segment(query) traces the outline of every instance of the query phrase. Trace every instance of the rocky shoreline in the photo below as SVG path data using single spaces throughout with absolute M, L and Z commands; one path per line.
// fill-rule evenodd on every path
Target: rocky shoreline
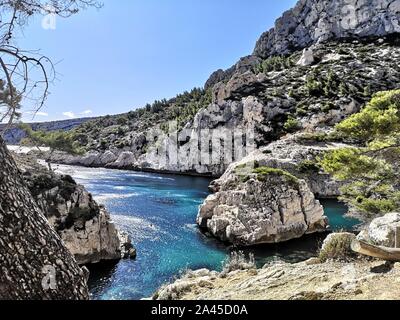
M 400 277 L 400 264 L 389 264 L 382 261 L 369 261 L 364 259 L 356 260 L 350 263 L 346 262 L 332 261 L 322 263 L 314 259 L 297 264 L 292 264 L 281 262 L 276 262 L 265 265 L 262 269 L 253 269 L 233 271 L 225 275 L 204 269 L 193 272 L 189 272 L 186 276 L 172 284 L 162 288 L 152 297 L 156 300 L 399 300 L 400 283 L 392 280 Z
M 153 295 L 152 300 L 399 300 L 400 282 L 396 280 L 400 275 L 400 263 L 389 262 L 360 255 L 352 250 L 354 240 L 367 241 L 372 245 L 394 247 L 395 243 L 396 228 L 400 227 L 400 213 L 389 213 L 383 217 L 375 219 L 361 232 L 357 236 L 351 233 L 332 233 L 324 241 L 318 256 L 299 263 L 288 263 L 281 261 L 276 261 L 265 264 L 262 268 L 256 268 L 254 261 L 248 261 L 243 256 L 238 258 L 236 253 L 226 264 L 222 273 L 205 269 L 193 271 L 189 270 L 183 276 L 171 283 L 163 286 Z

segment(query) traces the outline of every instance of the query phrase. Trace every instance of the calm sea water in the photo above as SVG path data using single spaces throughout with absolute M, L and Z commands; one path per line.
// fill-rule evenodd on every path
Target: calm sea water
M 58 165 L 58 172 L 73 176 L 77 182 L 84 185 L 94 196 L 95 200 L 108 208 L 117 226 L 131 235 L 133 243 L 138 250 L 137 260 L 124 260 L 116 264 L 96 266 L 91 268 L 90 288 L 93 299 L 139 299 L 151 296 L 161 285 L 188 269 L 208 268 L 219 271 L 232 250 L 214 239 L 208 238 L 199 231 L 195 223 L 198 207 L 207 196 L 210 180 L 205 178 L 179 176 L 77 167 Z M 292 262 L 303 260 L 314 255 L 323 239 L 323 235 L 314 235 L 283 244 L 263 246 L 245 250 L 245 254 L 253 253 L 260 266 L 271 260 L 280 259 Z M 358 221 L 342 217 L 347 208 L 336 201 L 324 201 L 325 211 L 330 218 L 333 229 L 352 229 Z

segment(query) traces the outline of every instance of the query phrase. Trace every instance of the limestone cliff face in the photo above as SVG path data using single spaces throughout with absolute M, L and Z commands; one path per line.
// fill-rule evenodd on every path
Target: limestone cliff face
M 241 160 L 230 165 L 226 171 L 220 178 L 213 181 L 210 186 L 211 191 L 217 192 L 227 186 L 234 185 L 239 181 L 240 168 L 244 166 L 250 166 L 266 167 L 284 170 L 298 178 L 305 180 L 312 193 L 318 198 L 337 198 L 340 194 L 340 188 L 344 182 L 339 182 L 320 170 L 317 165 L 317 158 L 323 155 L 324 152 L 344 145 L 335 143 L 319 143 L 313 142 L 311 143 L 302 141 L 303 134 L 288 136 L 284 139 L 272 143 L 267 146 L 256 150 Z
M 355 113 L 376 92 L 400 87 L 400 70 L 398 60 L 400 56 L 400 0 L 300 0 L 294 8 L 284 13 L 276 22 L 275 27 L 262 35 L 257 43 L 253 54 L 242 58 L 231 68 L 214 72 L 205 84 L 206 91 L 212 95 L 212 103 L 203 97 L 189 98 L 190 102 L 184 108 L 176 109 L 176 99 L 182 101 L 182 97 L 165 102 L 162 107 L 143 109 L 141 113 L 107 117 L 91 126 L 81 126 L 79 138 L 89 151 L 84 157 L 72 157 L 61 154 L 53 155 L 53 161 L 90 166 L 106 166 L 112 168 L 151 170 L 221 176 L 231 163 L 241 160 L 248 152 L 233 154 L 208 154 L 209 158 L 225 158 L 217 164 L 193 156 L 204 143 L 220 151 L 222 145 L 227 146 L 231 137 L 224 141 L 200 141 L 206 130 L 253 130 L 256 147 L 263 146 L 279 139 L 286 133 L 285 124 L 289 118 L 295 118 L 300 124 L 296 130 L 328 129 L 349 115 Z M 186 117 L 185 112 L 194 106 L 198 106 L 195 117 L 188 117 L 186 122 L 168 136 L 153 137 L 151 133 L 154 128 L 169 126 L 167 121 L 182 116 Z M 174 150 L 168 149 L 174 135 L 179 137 Z M 276 57 L 285 54 L 285 59 Z
M 291 53 L 295 50 L 302 49 L 316 43 L 333 39 L 348 38 L 358 38 L 371 36 L 378 37 L 400 32 L 400 0 L 300 0 L 294 8 L 284 13 L 276 22 L 274 28 L 263 34 L 257 43 L 254 51 L 254 55 L 265 58 L 272 55 L 286 54 Z
M 268 147 L 256 151 L 241 161 L 231 165 L 223 176 L 211 184 L 211 188 L 215 193 L 209 196 L 200 208 L 197 221 L 200 227 L 204 228 L 220 240 L 243 246 L 253 245 L 263 243 L 277 243 L 300 237 L 305 234 L 323 231 L 327 229 L 328 222 L 322 207 L 315 197 L 312 191 L 321 196 L 333 196 L 338 193 L 338 184 L 325 175 L 321 174 L 310 165 L 317 155 L 321 153 L 327 147 L 308 147 L 297 144 L 293 140 L 275 142 Z M 305 172 L 304 167 L 309 171 Z
M 263 243 L 276 243 L 300 237 L 305 234 L 327 230 L 328 221 L 324 214 L 323 209 L 315 197 L 324 198 L 337 198 L 340 194 L 341 183 L 336 181 L 321 171 L 317 165 L 317 159 L 325 152 L 344 145 L 333 143 L 311 143 L 303 141 L 303 135 L 299 134 L 274 142 L 267 146 L 256 150 L 241 160 L 230 165 L 226 171 L 221 177 L 211 183 L 210 188 L 213 192 L 204 202 L 200 208 L 197 220 L 198 225 L 221 240 L 243 246 L 253 245 Z
M 224 153 L 224 149 L 232 140 L 232 135 L 248 134 L 254 143 L 254 147 L 264 146 L 279 139 L 286 134 L 285 124 L 290 117 L 299 122 L 296 130 L 311 131 L 329 131 L 334 125 L 353 113 L 358 112 L 374 92 L 393 89 L 400 87 L 400 68 L 398 62 L 400 55 L 400 38 L 390 38 L 353 42 L 333 42 L 315 45 L 309 51 L 306 60 L 301 51 L 295 53 L 286 59 L 283 65 L 278 65 L 272 68 L 268 60 L 257 69 L 235 69 L 230 78 L 212 86 L 212 103 L 200 110 L 193 119 L 182 128 L 168 136 L 162 135 L 155 138 L 150 134 L 153 128 L 143 131 L 129 131 L 119 138 L 125 140 L 125 146 L 120 148 L 111 143 L 105 150 L 91 149 L 84 157 L 75 157 L 63 154 L 53 154 L 53 162 L 124 169 L 153 170 L 180 173 L 202 174 L 217 177 L 221 176 L 231 163 L 239 161 L 253 150 L 242 144 L 241 138 L 234 140 L 240 143 L 231 155 Z M 213 147 L 213 151 L 207 152 L 206 157 L 200 158 L 199 145 L 209 145 Z M 102 128 L 106 135 L 103 140 L 111 139 L 105 132 L 117 131 L 116 127 Z M 210 131 L 213 135 L 212 139 L 204 140 L 204 135 Z M 314 61 L 310 66 L 299 62 Z M 100 140 L 95 135 L 93 139 Z M 178 142 L 174 141 L 176 135 Z
M 97 263 L 101 261 L 113 260 L 117 260 L 121 259 L 121 249 L 125 244 L 121 243 L 119 233 L 105 208 L 96 203 L 89 192 L 82 186 L 77 184 L 70 176 L 60 176 L 48 171 L 42 166 L 35 164 L 34 159 L 21 155 L 17 155 L 16 158 L 20 168 L 23 172 L 24 179 L 31 193 L 48 220 L 50 224 L 58 233 L 66 246 L 80 265 Z
M 31 191 L 51 224 L 61 237 L 66 246 L 75 257 L 78 263 L 82 265 L 96 263 L 107 260 L 117 260 L 121 259 L 121 246 L 117 230 L 108 213 L 104 207 L 98 206 L 89 193 L 85 190 L 83 186 L 76 185 L 70 177 L 64 176 L 60 177 L 44 175 L 34 175 L 33 177 L 25 176 Z

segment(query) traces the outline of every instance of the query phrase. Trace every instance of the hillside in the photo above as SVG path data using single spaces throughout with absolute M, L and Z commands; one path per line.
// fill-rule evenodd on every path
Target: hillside
M 53 161 L 90 166 L 221 176 L 231 163 L 239 160 L 256 147 L 262 146 L 278 139 L 286 134 L 301 130 L 309 131 L 326 130 L 356 111 L 378 91 L 399 88 L 400 3 L 393 0 L 354 1 L 300 0 L 294 8 L 284 13 L 276 22 L 274 27 L 261 35 L 252 54 L 242 58 L 228 70 L 219 70 L 213 73 L 202 88 L 197 88 L 168 100 L 162 100 L 122 115 L 108 116 L 81 125 L 74 129 L 76 139 L 87 153 L 82 157 L 72 157 L 60 154 L 54 156 Z M 250 141 L 234 142 L 239 144 L 233 153 L 226 149 L 236 135 Z
M 82 124 L 92 120 L 95 118 L 79 118 L 77 119 L 73 119 L 56 121 L 46 122 L 30 123 L 30 125 L 34 131 L 55 131 L 59 130 L 64 131 L 68 131 L 74 129 Z M 0 134 L 5 130 L 3 137 L 4 141 L 8 144 L 14 145 L 20 143 L 22 139 L 26 138 L 26 133 L 17 125 L 13 125 L 9 128 L 7 124 L 0 124 Z
M 84 157 L 69 157 L 62 154 L 56 155 L 53 160 L 89 166 L 106 166 L 112 168 L 152 170 L 185 173 L 194 173 L 218 176 L 222 175 L 230 163 L 240 160 L 244 155 L 223 155 L 223 144 L 215 150 L 210 150 L 209 156 L 213 159 L 215 153 L 221 152 L 223 160 L 212 163 L 201 163 L 201 158 L 188 156 L 199 151 L 198 140 L 203 130 L 228 130 L 245 133 L 249 128 L 255 130 L 255 141 L 258 147 L 278 139 L 288 133 L 299 131 L 327 130 L 348 116 L 358 111 L 375 92 L 398 88 L 400 84 L 400 68 L 398 62 L 400 55 L 400 40 L 396 34 L 386 37 L 371 37 L 355 40 L 332 41 L 315 45 L 307 51 L 309 62 L 305 64 L 302 50 L 284 57 L 271 57 L 243 68 L 239 68 L 229 79 L 218 83 L 206 90 L 196 90 L 168 101 L 157 102 L 142 109 L 123 115 L 106 117 L 83 125 L 75 129 L 77 138 L 88 152 Z M 164 136 L 170 120 L 178 120 L 178 134 L 174 133 L 179 140 L 173 158 L 170 154 L 166 162 L 167 152 L 165 147 L 168 137 Z M 155 128 L 161 128 L 159 132 L 154 133 Z

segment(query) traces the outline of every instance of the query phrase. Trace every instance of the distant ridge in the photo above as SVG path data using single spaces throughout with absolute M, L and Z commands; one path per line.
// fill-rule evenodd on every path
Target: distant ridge
M 84 123 L 94 120 L 98 119 L 98 117 L 88 117 L 86 118 L 81 118 L 62 120 L 46 122 L 41 122 L 29 123 L 34 131 L 40 131 L 38 130 L 49 131 L 57 131 L 59 130 L 64 131 L 68 131 L 73 129 Z M 3 138 L 7 144 L 19 144 L 26 136 L 25 132 L 20 128 L 18 124 L 13 124 L 12 127 L 6 130 L 7 124 L 0 124 L 0 133 L 3 134 Z

